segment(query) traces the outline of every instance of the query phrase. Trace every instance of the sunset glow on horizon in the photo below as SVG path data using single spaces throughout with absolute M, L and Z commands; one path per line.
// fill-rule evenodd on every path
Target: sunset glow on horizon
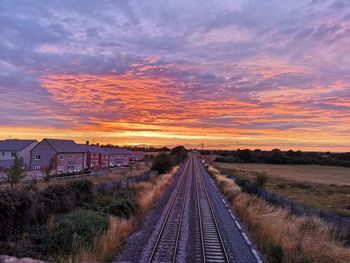
M 203 141 L 205 149 L 228 149 L 247 148 L 342 152 L 350 150 L 350 2 L 341 0 L 279 1 L 275 0 L 265 1 L 137 1 L 14 1 L 0 1 L 0 139 L 13 138 L 60 138 L 120 145 L 171 146 L 182 144 L 190 148 L 200 148 Z

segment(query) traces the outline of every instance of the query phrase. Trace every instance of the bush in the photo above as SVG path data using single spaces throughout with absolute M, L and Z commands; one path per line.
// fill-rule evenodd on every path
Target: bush
M 109 196 L 105 196 L 107 197 L 103 197 L 99 198 L 92 203 L 87 206 L 88 207 L 96 211 L 99 211 L 105 214 L 110 214 L 119 217 L 129 218 L 130 216 L 135 214 L 137 209 L 137 203 L 135 202 L 123 199 L 119 200 Z
M 92 187 L 92 183 L 86 180 L 82 180 L 64 185 L 52 185 L 40 192 L 21 190 L 8 190 L 0 191 L 0 240 L 7 240 L 28 231 L 37 224 L 45 223 L 50 214 L 57 213 L 67 212 L 78 206 L 81 206 L 83 203 L 92 201 L 93 196 Z
M 173 148 L 170 153 L 173 156 L 176 163 L 177 164 L 179 164 L 183 162 L 186 158 L 188 153 L 187 152 L 186 148 L 183 146 L 178 146 L 174 148 Z
M 279 263 L 283 262 L 283 259 L 284 255 L 282 247 L 280 245 L 276 245 L 272 243 L 270 243 L 267 248 L 266 255 L 267 253 L 268 261 L 270 263 Z
M 266 175 L 262 174 L 257 174 L 256 177 L 253 182 L 254 186 L 258 188 L 260 187 L 264 187 L 268 180 L 268 177 Z
M 40 193 L 46 214 L 51 213 L 58 213 L 67 212 L 74 208 L 83 204 L 83 203 L 92 201 L 93 197 L 92 184 L 89 180 L 82 180 L 75 182 L 68 183 L 65 185 L 52 185 L 47 188 Z
M 170 171 L 173 167 L 174 166 L 174 162 L 172 156 L 163 152 L 155 157 L 152 167 L 152 169 L 156 171 L 160 174 L 166 173 Z
M 14 190 L 6 190 L 4 191 L 0 191 L 0 240 L 7 240 L 13 235 L 18 235 L 27 229 L 36 219 L 35 215 L 33 215 L 34 211 L 34 207 L 36 202 L 35 195 L 31 192 L 22 191 Z
M 109 195 L 103 195 L 98 197 L 91 203 L 87 205 L 87 207 L 96 211 L 99 211 L 105 214 L 110 214 L 119 217 L 128 218 L 131 216 L 136 214 L 138 208 L 138 204 L 135 199 L 135 192 L 128 190 L 122 190 Z
M 99 236 L 108 229 L 109 223 L 109 219 L 106 215 L 102 215 L 95 211 L 84 209 L 77 209 L 68 214 L 58 217 L 53 224 L 48 230 L 47 237 L 47 248 L 50 253 L 67 255 L 71 253 L 75 245 L 85 248 L 91 247 L 95 238 Z

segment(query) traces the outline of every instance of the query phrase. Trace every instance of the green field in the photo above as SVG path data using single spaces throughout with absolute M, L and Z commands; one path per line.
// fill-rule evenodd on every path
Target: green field
M 251 180 L 258 174 L 265 174 L 268 178 L 266 188 L 271 191 L 285 196 L 297 201 L 319 208 L 345 216 L 350 216 L 350 168 L 310 165 L 282 165 L 260 164 L 217 163 L 214 163 L 214 166 L 224 170 L 224 172 L 230 175 Z

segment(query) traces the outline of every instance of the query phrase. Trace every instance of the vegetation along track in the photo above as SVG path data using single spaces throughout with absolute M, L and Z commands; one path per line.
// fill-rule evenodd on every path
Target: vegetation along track
M 248 236 L 243 233 L 241 228 L 236 226 L 232 212 L 228 210 L 219 194 L 206 173 L 202 164 L 196 154 L 191 153 L 182 167 L 179 179 L 168 202 L 166 209 L 158 222 L 158 226 L 154 232 L 153 237 L 149 241 L 149 245 L 146 253 L 147 261 L 143 259 L 139 262 L 234 262 L 238 263 L 263 262 L 253 256 L 250 245 L 244 239 Z

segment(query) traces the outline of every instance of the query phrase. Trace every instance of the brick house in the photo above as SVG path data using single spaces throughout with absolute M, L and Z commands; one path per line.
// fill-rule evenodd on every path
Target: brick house
M 45 138 L 37 145 L 31 150 L 31 159 L 30 166 L 32 170 L 39 170 L 44 168 L 48 166 L 52 158 L 55 162 L 53 174 L 68 173 L 72 173 L 79 172 L 86 168 L 86 151 L 81 145 L 77 144 L 72 140 L 50 139 Z
M 118 167 L 125 166 L 129 165 L 130 159 L 129 150 L 122 148 L 104 148 L 107 150 L 108 154 L 108 162 L 110 167 L 114 167 L 116 166 Z
M 85 144 L 81 144 L 81 148 L 82 146 L 86 151 L 87 155 L 86 156 L 86 164 L 88 169 L 92 171 L 108 168 L 108 153 L 106 149 L 98 146 L 91 145 Z
M 12 139 L 8 139 L 6 140 L 0 141 L 0 168 L 6 169 L 12 166 L 16 155 L 20 158 L 23 158 L 25 169 L 29 169 L 30 167 L 30 152 L 38 143 L 38 141 L 34 140 L 26 140 Z
M 144 157 L 144 152 L 140 151 L 129 151 L 130 160 L 133 161 L 142 161 Z

